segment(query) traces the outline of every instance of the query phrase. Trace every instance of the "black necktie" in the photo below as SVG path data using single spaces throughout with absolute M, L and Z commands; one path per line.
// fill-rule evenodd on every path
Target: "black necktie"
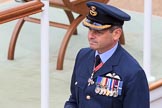
M 99 65 L 101 63 L 101 59 L 99 55 L 97 55 L 96 58 L 95 63 L 95 67 Z

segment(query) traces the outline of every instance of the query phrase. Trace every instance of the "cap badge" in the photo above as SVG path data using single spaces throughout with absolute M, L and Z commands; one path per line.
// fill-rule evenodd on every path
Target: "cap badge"
M 98 16 L 97 15 L 96 7 L 95 6 L 91 6 L 90 11 L 90 15 L 94 16 Z

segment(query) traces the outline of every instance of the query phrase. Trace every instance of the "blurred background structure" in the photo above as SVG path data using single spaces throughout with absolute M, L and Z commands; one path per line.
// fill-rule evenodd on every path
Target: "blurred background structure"
M 18 20 L 15 20 L 10 22 L 0 25 L 0 85 L 0 108 L 15 108 L 19 107 L 24 108 L 40 108 L 40 70 L 40 25 L 35 23 L 25 22 L 25 23 L 20 33 L 16 47 L 15 55 L 15 59 L 12 61 L 7 59 L 7 56 L 9 44 L 13 30 Z M 65 56 L 64 65 L 64 70 L 56 70 L 57 60 L 59 50 L 61 42 L 67 30 L 51 27 L 49 29 L 50 47 L 49 51 L 50 59 L 50 97 L 50 108 L 54 107 L 63 108 L 64 102 L 67 100 L 70 93 L 70 80 L 73 69 L 74 62 L 76 55 L 80 48 L 84 47 L 88 47 L 87 34 L 87 29 L 82 26 L 82 24 L 79 24 L 78 29 L 78 35 L 72 36 L 69 42 Z M 119 7 L 127 12 L 132 16 L 132 20 L 129 22 L 125 22 L 124 29 L 126 44 L 122 46 L 129 51 L 137 60 L 143 67 L 143 47 L 144 13 L 144 0 L 110 0 L 109 4 Z M 152 58 L 151 67 L 151 73 L 155 78 L 155 82 L 162 78 L 162 68 L 161 64 L 162 56 L 162 46 L 161 42 L 162 40 L 161 36 L 162 32 L 161 28 L 162 28 L 162 0 L 152 0 L 152 33 L 151 42 L 152 40 L 151 49 L 151 60 Z M 69 22 L 65 15 L 63 11 L 60 9 L 49 8 L 49 16 L 51 20 L 56 20 L 62 22 Z M 6 9 L 23 4 L 13 1 L 15 0 L 0 0 L 0 10 Z M 153 100 L 152 103 L 151 108 L 160 108 L 157 103 L 162 102 L 162 94 L 159 90 L 153 91 L 156 95 L 151 96 Z M 40 17 L 40 14 L 31 15 L 35 17 Z M 148 82 L 151 84 L 154 82 Z M 160 94 L 156 94 L 157 91 Z M 75 17 L 77 15 L 74 13 Z

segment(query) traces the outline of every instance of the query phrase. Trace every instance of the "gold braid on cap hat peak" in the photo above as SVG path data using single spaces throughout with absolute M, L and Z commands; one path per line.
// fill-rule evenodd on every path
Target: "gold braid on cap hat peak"
M 85 26 L 97 29 L 106 29 L 111 27 L 111 25 L 104 25 L 98 26 L 91 24 L 86 21 L 87 19 L 86 17 L 83 21 L 83 23 Z

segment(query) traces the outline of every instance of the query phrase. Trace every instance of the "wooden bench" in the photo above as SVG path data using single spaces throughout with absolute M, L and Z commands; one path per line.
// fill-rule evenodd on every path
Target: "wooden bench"
M 16 6 L 5 10 L 0 11 L 0 24 L 1 24 L 14 20 L 18 19 L 31 15 L 38 13 L 42 11 L 42 7 L 45 5 L 41 2 L 39 1 L 41 0 L 37 0 L 37 1 L 30 2 Z
M 63 9 L 69 20 L 69 25 L 52 21 L 50 21 L 50 26 L 66 29 L 67 29 L 67 31 L 63 39 L 60 47 L 58 56 L 57 61 L 57 65 L 56 69 L 58 70 L 62 70 L 63 68 L 63 66 L 64 58 L 68 43 L 72 35 L 73 34 L 77 34 L 77 30 L 76 29 L 77 27 L 85 17 L 88 12 L 88 7 L 87 9 L 86 2 L 88 1 L 92 1 L 92 0 L 53 0 L 49 0 L 49 1 L 51 7 Z M 19 19 L 19 20 L 16 25 L 11 38 L 8 53 L 8 59 L 13 61 L 14 57 L 15 48 L 18 36 L 23 25 L 25 21 L 27 21 L 35 23 L 40 23 L 40 19 L 33 18 L 29 16 Z M 108 3 L 110 1 L 108 0 L 94 0 L 93 1 L 96 1 L 104 3 Z M 120 39 L 120 42 L 124 44 L 124 36 L 123 35 Z M 72 12 L 74 12 L 78 14 L 78 15 L 75 19 Z M 34 1 L 32 0 L 23 0 L 26 1 Z
M 152 91 L 160 87 L 162 87 L 162 79 L 160 79 L 156 81 L 149 84 L 149 90 Z

